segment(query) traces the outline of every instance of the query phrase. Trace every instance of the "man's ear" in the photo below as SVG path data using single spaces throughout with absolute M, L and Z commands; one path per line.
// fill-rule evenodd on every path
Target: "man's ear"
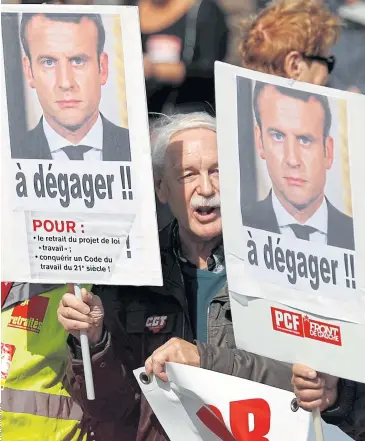
M 160 178 L 155 178 L 154 181 L 155 186 L 155 190 L 159 200 L 162 204 L 166 204 L 168 201 L 168 190 L 167 185 L 165 180 Z
M 290 51 L 286 56 L 284 60 L 284 71 L 287 78 L 291 78 L 299 81 L 302 76 L 304 69 L 308 68 L 308 67 L 304 60 L 302 55 L 297 51 Z
M 254 129 L 255 146 L 258 151 L 260 158 L 265 160 L 266 159 L 265 155 L 265 151 L 264 151 L 262 139 L 261 130 L 257 123 L 256 122 Z
M 107 81 L 108 77 L 109 70 L 108 67 L 109 62 L 108 58 L 108 54 L 104 52 L 103 51 L 100 55 L 99 61 L 100 77 L 100 81 L 101 85 L 105 85 Z
M 332 166 L 334 158 L 334 142 L 332 137 L 328 135 L 325 141 L 325 165 L 326 169 L 330 169 Z
M 31 63 L 28 57 L 27 56 L 23 56 L 22 60 L 24 75 L 26 79 L 29 86 L 29 87 L 34 88 L 35 88 L 35 83 L 32 71 L 31 64 Z

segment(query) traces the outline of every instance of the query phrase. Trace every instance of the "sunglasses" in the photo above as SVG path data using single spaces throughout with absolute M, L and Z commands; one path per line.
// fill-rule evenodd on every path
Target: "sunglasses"
M 336 59 L 333 55 L 329 57 L 323 57 L 315 55 L 309 55 L 303 54 L 303 57 L 309 60 L 311 60 L 321 62 L 326 64 L 328 69 L 328 73 L 330 74 L 333 70 L 335 66 Z

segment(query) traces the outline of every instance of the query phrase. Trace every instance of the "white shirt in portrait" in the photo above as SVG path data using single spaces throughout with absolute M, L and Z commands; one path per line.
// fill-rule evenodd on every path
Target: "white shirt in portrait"
M 294 238 L 296 238 L 293 229 L 288 225 L 295 224 L 309 226 L 318 230 L 309 235 L 309 241 L 327 245 L 328 216 L 328 206 L 324 197 L 322 204 L 314 214 L 305 223 L 301 224 L 283 207 L 273 191 L 272 192 L 272 203 L 281 234 Z
M 91 149 L 83 154 L 83 159 L 87 161 L 90 160 L 94 161 L 97 160 L 102 160 L 103 136 L 103 123 L 100 114 L 92 127 L 83 139 L 77 144 L 72 144 L 71 142 L 64 138 L 51 128 L 45 117 L 43 117 L 43 128 L 50 150 L 53 159 L 62 160 L 70 160 L 63 148 L 67 146 L 78 145 L 85 145 L 91 147 Z

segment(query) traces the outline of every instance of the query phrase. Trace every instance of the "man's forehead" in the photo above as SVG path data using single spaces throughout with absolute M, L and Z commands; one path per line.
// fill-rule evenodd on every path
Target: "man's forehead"
M 273 86 L 270 85 L 265 87 L 259 97 L 258 102 L 262 124 L 269 125 L 272 120 L 275 119 L 286 125 L 290 125 L 299 126 L 305 121 L 313 126 L 318 124 L 323 126 L 325 113 L 322 105 L 314 96 L 310 96 L 308 100 L 306 101 L 299 98 L 283 94 Z
M 167 148 L 166 154 L 169 164 L 178 167 L 192 161 L 195 161 L 200 159 L 207 155 L 217 154 L 216 133 L 212 131 L 202 128 L 204 129 L 192 129 L 179 133 L 172 137 Z
M 32 42 L 41 43 L 47 41 L 64 44 L 68 42 L 70 45 L 74 44 L 74 40 L 77 33 L 80 37 L 80 39 L 86 43 L 93 35 L 97 36 L 97 27 L 95 23 L 87 17 L 83 17 L 77 22 L 66 20 L 67 21 L 54 20 L 42 14 L 39 14 L 32 17 L 30 21 L 28 22 L 25 30 L 29 46 Z M 72 36 L 73 41 L 68 41 L 68 39 Z

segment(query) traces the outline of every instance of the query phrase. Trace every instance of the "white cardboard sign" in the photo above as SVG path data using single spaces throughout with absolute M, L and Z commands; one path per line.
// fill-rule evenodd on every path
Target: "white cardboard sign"
M 363 117 L 365 110 L 365 96 L 294 81 L 217 62 L 215 67 L 218 143 L 224 243 L 229 287 L 232 292 L 242 295 L 270 300 L 321 316 L 349 322 L 365 324 L 365 231 L 365 210 L 363 194 L 363 166 L 365 159 L 363 144 Z
M 147 285 L 162 284 L 153 183 L 140 32 L 137 8 L 111 6 L 67 6 L 43 5 L 1 5 L 1 87 L 4 92 L 1 115 L 2 121 L 1 175 L 2 193 L 2 280 L 20 280 L 33 283 L 64 282 Z
M 363 194 L 363 165 L 365 158 L 363 143 L 363 121 L 361 115 L 365 114 L 365 96 L 294 81 L 217 62 L 215 71 L 221 203 L 226 263 L 236 344 L 240 348 L 281 361 L 304 363 L 320 371 L 363 382 L 365 355 L 356 344 L 361 335 L 365 336 L 365 231 L 365 210 Z
M 165 383 L 155 378 L 147 385 L 140 381 L 140 374 L 144 372 L 143 367 L 134 371 L 137 380 L 144 394 L 171 441 L 292 441 L 295 436 L 295 441 L 314 441 L 311 418 L 311 414 L 300 409 L 295 412 L 291 411 L 291 404 L 294 397 L 293 393 L 234 377 L 229 376 L 197 368 L 168 362 L 165 368 L 170 382 Z M 338 429 L 324 424 L 325 441 L 345 441 L 350 439 Z

